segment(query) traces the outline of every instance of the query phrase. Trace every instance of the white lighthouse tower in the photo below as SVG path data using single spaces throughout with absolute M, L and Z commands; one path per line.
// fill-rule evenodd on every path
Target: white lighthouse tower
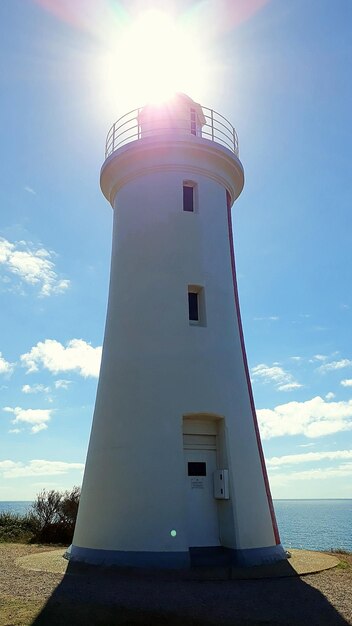
M 102 361 L 93 423 L 71 556 L 71 560 L 125 566 L 174 568 L 219 563 L 251 565 L 285 559 L 286 554 L 280 542 L 268 482 L 249 377 L 239 309 L 232 238 L 231 207 L 243 188 L 244 174 L 238 155 L 237 135 L 224 117 L 198 104 L 184 94 L 178 94 L 166 104 L 138 109 L 118 120 L 107 135 L 106 159 L 101 170 L 101 189 L 115 211 L 109 299 Z

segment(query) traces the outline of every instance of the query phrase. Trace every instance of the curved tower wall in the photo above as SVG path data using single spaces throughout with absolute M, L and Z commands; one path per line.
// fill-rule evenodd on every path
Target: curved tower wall
M 148 136 L 123 146 L 106 159 L 101 171 L 101 188 L 115 211 L 108 311 L 96 404 L 71 558 L 80 561 L 140 566 L 179 567 L 189 566 L 193 546 L 200 548 L 223 547 L 231 557 L 231 562 L 252 564 L 285 558 L 277 530 L 256 421 L 242 334 L 235 277 L 230 207 L 243 188 L 243 170 L 239 159 L 227 148 L 201 137 L 168 130 L 163 135 L 151 136 L 149 127 Z M 190 448 L 194 448 L 194 459 L 213 454 L 215 467 L 228 470 L 228 497 L 203 504 L 205 477 L 188 477 Z M 189 289 L 199 292 L 200 322 L 189 321 Z M 183 185 L 194 185 L 194 212 L 183 210 Z M 197 501 L 203 509 L 197 514 Z

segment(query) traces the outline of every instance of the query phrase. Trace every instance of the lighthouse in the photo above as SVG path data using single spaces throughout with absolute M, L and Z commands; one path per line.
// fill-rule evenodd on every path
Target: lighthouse
M 103 351 L 94 416 L 70 560 L 97 564 L 138 567 L 183 568 L 204 564 L 257 565 L 287 558 L 280 542 L 259 433 L 248 368 L 239 307 L 232 234 L 231 207 L 243 189 L 244 177 L 235 129 L 222 115 L 197 103 L 184 94 L 177 94 L 166 103 L 146 106 L 121 117 L 109 131 L 106 144 L 106 157 L 101 170 L 101 189 L 114 211 L 113 237 L 109 297 Z

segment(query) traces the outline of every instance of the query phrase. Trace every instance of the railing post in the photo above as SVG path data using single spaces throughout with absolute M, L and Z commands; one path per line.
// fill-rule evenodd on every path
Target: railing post
M 113 126 L 112 141 L 112 153 L 115 149 L 115 142 L 116 126 L 116 121 Z
M 211 110 L 211 131 L 212 141 L 214 141 L 214 114 L 213 116 L 214 112 L 212 108 Z

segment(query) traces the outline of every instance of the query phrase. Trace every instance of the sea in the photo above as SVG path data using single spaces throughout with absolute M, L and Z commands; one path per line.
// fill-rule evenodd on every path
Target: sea
M 352 499 L 314 499 L 310 500 L 273 500 L 282 544 L 286 548 L 296 548 L 316 550 L 322 550 L 339 549 L 352 551 Z M 22 515 L 28 512 L 32 503 L 31 501 L 0 501 L 0 513 L 6 511 Z

